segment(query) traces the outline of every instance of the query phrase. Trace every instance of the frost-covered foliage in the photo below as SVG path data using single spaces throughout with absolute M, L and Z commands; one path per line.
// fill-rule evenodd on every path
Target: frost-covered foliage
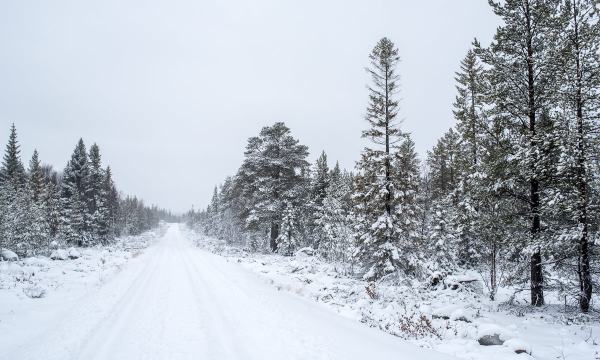
M 73 246 L 88 246 L 108 243 L 118 235 L 137 234 L 156 226 L 160 218 L 167 218 L 169 214 L 154 207 L 149 208 L 135 198 L 121 198 L 113 182 L 110 168 L 102 168 L 99 146 L 95 144 L 87 151 L 83 140 L 79 141 L 68 164 L 62 174 L 57 173 L 48 165 L 42 165 L 38 152 L 34 151 L 27 169 L 22 164 L 16 130 L 13 124 L 0 171 L 0 245 L 22 256 L 47 255 L 51 253 L 52 243 Z

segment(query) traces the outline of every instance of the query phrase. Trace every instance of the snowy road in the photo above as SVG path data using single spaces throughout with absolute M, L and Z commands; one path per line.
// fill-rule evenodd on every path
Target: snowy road
M 1 351 L 0 358 L 13 360 L 24 359 L 214 359 L 373 359 L 377 358 L 413 360 L 422 359 L 447 359 L 444 355 L 423 350 L 385 333 L 337 315 L 309 301 L 275 289 L 253 274 L 236 264 L 192 246 L 178 225 L 171 225 L 165 235 L 142 255 L 132 260 L 120 274 L 103 286 L 84 296 L 77 305 L 44 329 L 22 338 L 13 338 Z

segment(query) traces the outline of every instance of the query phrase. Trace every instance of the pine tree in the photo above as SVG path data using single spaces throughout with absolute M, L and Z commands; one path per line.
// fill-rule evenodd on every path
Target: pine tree
M 43 198 L 43 202 L 45 210 L 45 222 L 48 224 L 49 240 L 54 237 L 58 234 L 61 221 L 61 202 L 60 191 L 55 179 L 54 181 L 49 181 L 45 186 L 45 190 Z
M 61 229 L 67 242 L 81 246 L 90 245 L 90 217 L 88 203 L 89 185 L 88 181 L 89 177 L 89 166 L 88 157 L 84 142 L 80 139 L 63 173 L 63 177 L 61 185 L 61 193 L 63 213 L 61 224 Z
M 23 230 L 24 219 L 27 215 L 26 200 L 26 174 L 20 156 L 20 148 L 17 137 L 16 129 L 13 123 L 11 130 L 9 139 L 0 169 L 0 200 L 2 233 L 0 237 L 4 246 L 12 247 L 23 256 L 26 252 L 24 245 L 24 234 Z M 23 248 L 22 252 L 16 248 L 17 246 Z
M 508 131 L 513 131 L 516 151 L 520 160 L 517 166 L 519 181 L 510 180 L 515 184 L 526 181 L 528 189 L 511 189 L 511 193 L 528 193 L 526 202 L 529 207 L 527 212 L 530 219 L 529 238 L 527 250 L 531 255 L 530 262 L 531 304 L 537 306 L 544 305 L 543 284 L 542 251 L 547 245 L 543 241 L 540 209 L 542 205 L 542 178 L 541 157 L 545 155 L 541 148 L 540 140 L 541 134 L 539 124 L 541 113 L 550 107 L 555 96 L 555 78 L 556 65 L 552 63 L 554 59 L 555 39 L 555 22 L 552 15 L 556 13 L 558 2 L 553 0 L 508 0 L 501 3 L 490 2 L 494 13 L 502 18 L 504 24 L 498 28 L 489 50 L 480 52 L 483 59 L 490 67 L 490 79 L 493 91 L 492 99 L 497 117 L 503 120 Z
M 318 249 L 325 233 L 322 232 L 322 227 L 318 226 L 317 221 L 323 215 L 324 207 L 324 202 L 330 183 L 330 179 L 329 168 L 327 162 L 327 156 L 323 150 L 320 156 L 316 161 L 311 179 L 310 199 L 310 203 L 309 207 L 310 211 L 310 227 L 313 229 L 312 234 L 312 244 L 315 249 Z
M 349 256 L 352 236 L 352 229 L 350 215 L 350 208 L 348 198 L 351 192 L 352 180 L 348 174 L 343 174 L 337 162 L 335 166 L 331 171 L 329 175 L 330 183 L 326 190 L 326 194 L 320 216 L 316 221 L 319 231 L 322 236 L 319 252 L 324 258 L 336 261 L 347 262 Z
M 484 131 L 485 127 L 483 115 L 483 109 L 485 105 L 486 83 L 483 68 L 474 50 L 470 49 L 460 64 L 460 71 L 456 73 L 455 79 L 457 83 L 456 88 L 458 93 L 455 100 L 453 113 L 457 122 L 456 129 L 460 137 L 463 151 L 458 153 L 458 160 L 463 162 L 462 166 L 465 170 L 472 166 L 476 166 L 482 154 L 482 139 L 485 135 Z
M 600 150 L 598 134 L 599 126 L 598 110 L 600 110 L 600 79 L 597 75 L 600 71 L 600 40 L 599 15 L 596 1 L 588 0 L 568 0 L 562 4 L 560 16 L 560 30 L 563 60 L 560 76 L 562 105 L 566 122 L 561 129 L 560 138 L 564 144 L 559 169 L 563 185 L 556 195 L 558 200 L 553 208 L 560 208 L 569 220 L 561 238 L 569 239 L 566 244 L 562 242 L 557 244 L 558 258 L 567 258 L 566 254 L 572 253 L 577 255 L 577 275 L 579 283 L 579 304 L 582 312 L 588 312 L 592 294 L 592 281 L 590 261 L 591 255 L 591 246 L 590 235 L 592 224 L 593 208 L 590 204 L 590 190 L 593 183 L 591 172 L 593 157 Z
M 281 226 L 279 235 L 277 239 L 277 251 L 282 254 L 288 256 L 293 255 L 294 251 L 298 244 L 296 229 L 296 217 L 295 210 L 293 206 L 290 202 L 287 202 L 281 222 Z
M 25 170 L 20 158 L 20 146 L 18 143 L 16 128 L 12 123 L 9 139 L 3 159 L 2 166 L 0 169 L 0 180 L 4 183 L 10 184 L 14 189 L 24 187 L 26 181 Z
M 270 248 L 273 252 L 277 251 L 282 215 L 288 203 L 295 206 L 303 201 L 303 184 L 306 180 L 308 164 L 306 160 L 308 153 L 307 147 L 301 144 L 291 136 L 290 131 L 283 123 L 276 123 L 272 126 L 263 128 L 258 136 L 249 139 L 243 163 L 238 173 L 237 179 L 241 182 L 244 210 L 244 221 L 249 229 L 260 232 L 268 230 Z
M 395 224 L 394 235 L 397 239 L 397 246 L 400 250 L 402 262 L 400 265 L 405 272 L 412 272 L 417 270 L 420 254 L 418 248 L 421 241 L 419 236 L 420 216 L 423 210 L 420 206 L 418 199 L 420 180 L 419 161 L 415 149 L 415 145 L 409 135 L 408 134 L 398 147 L 398 151 L 394 155 L 392 171 L 392 177 L 394 184 L 394 214 Z
M 31 193 L 33 202 L 37 204 L 40 200 L 44 191 L 44 183 L 42 171 L 41 164 L 39 160 L 39 156 L 37 150 L 34 150 L 33 155 L 29 163 L 28 176 L 28 180 L 29 186 Z
M 104 172 L 104 176 L 102 188 L 103 202 L 105 204 L 107 220 L 108 237 L 109 239 L 119 234 L 120 232 L 118 225 L 117 217 L 119 213 L 119 195 L 112 178 L 112 170 L 108 166 Z
M 458 135 L 453 129 L 449 129 L 437 143 L 435 147 L 428 154 L 427 164 L 429 168 L 430 174 L 432 197 L 438 199 L 449 196 L 455 189 L 461 174 L 458 163 L 458 158 L 461 151 L 459 151 L 459 144 L 460 140 Z
M 37 150 L 35 150 L 29 163 L 28 176 L 28 184 L 26 192 L 29 199 L 23 202 L 26 213 L 23 220 L 24 233 L 29 247 L 34 253 L 39 251 L 43 248 L 47 246 L 47 240 L 49 237 L 49 228 L 45 212 L 43 198 L 46 190 L 45 188 L 42 170 Z
M 87 190 L 88 212 L 90 220 L 90 230 L 95 240 L 106 244 L 109 231 L 109 214 L 105 203 L 106 197 L 104 185 L 105 175 L 101 163 L 101 157 L 99 148 L 97 144 L 93 144 L 90 149 L 89 154 L 89 169 L 88 176 L 86 180 L 87 184 Z
M 457 122 L 456 127 L 459 138 L 460 149 L 456 154 L 456 163 L 458 174 L 456 187 L 452 197 L 455 231 L 453 236 L 457 242 L 456 256 L 460 265 L 472 268 L 476 266 L 481 256 L 477 243 L 482 239 L 482 233 L 489 229 L 480 220 L 483 215 L 479 213 L 484 205 L 485 199 L 493 195 L 484 193 L 488 188 L 482 182 L 483 168 L 482 159 L 486 157 L 489 149 L 485 146 L 490 145 L 487 120 L 484 111 L 486 104 L 486 95 L 489 91 L 484 70 L 474 50 L 469 50 L 460 65 L 460 71 L 455 74 L 457 93 L 453 113 Z M 476 48 L 480 45 L 475 40 L 473 44 Z
M 405 173 L 401 168 L 393 170 L 394 162 L 400 164 L 408 160 L 406 150 L 393 152 L 395 148 L 406 144 L 406 135 L 401 132 L 396 121 L 398 102 L 394 99 L 398 90 L 396 67 L 399 59 L 397 50 L 389 39 L 383 38 L 377 44 L 370 55 L 371 67 L 367 71 L 371 76 L 372 84 L 369 88 L 370 93 L 366 119 L 370 125 L 369 129 L 363 132 L 363 136 L 380 148 L 365 148 L 357 165 L 359 172 L 355 178 L 354 207 L 354 216 L 356 220 L 356 244 L 353 256 L 361 262 L 367 271 L 362 277 L 369 280 L 378 279 L 401 268 L 408 270 L 412 263 L 408 256 L 401 260 L 400 256 L 399 241 L 406 242 L 409 234 L 400 226 L 400 222 L 407 219 L 411 210 L 405 209 L 401 199 L 405 196 L 413 196 L 412 189 L 404 188 L 407 184 L 405 180 L 412 176 L 412 167 Z

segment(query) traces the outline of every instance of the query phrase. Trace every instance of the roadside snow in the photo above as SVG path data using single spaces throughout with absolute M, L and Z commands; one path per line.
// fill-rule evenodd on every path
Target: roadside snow
M 53 260 L 44 256 L 24 258 L 18 261 L 0 261 L 0 333 L 7 334 L 0 337 L 0 347 L 4 352 L 12 338 L 34 339 L 41 334 L 49 331 L 65 316 L 72 310 L 85 295 L 97 289 L 121 270 L 130 259 L 137 256 L 151 241 L 155 240 L 161 230 L 134 237 L 123 237 L 118 239 L 115 244 L 101 248 L 87 248 L 63 250 L 59 252 L 55 250 L 51 256 L 61 261 Z M 0 358 L 6 355 L 0 354 Z
M 490 301 L 484 293 L 479 274 L 473 273 L 446 277 L 444 286 L 436 286 L 407 279 L 390 278 L 378 283 L 369 283 L 350 276 L 351 269 L 344 266 L 325 262 L 303 250 L 290 257 L 268 254 L 259 254 L 247 252 L 239 248 L 227 246 L 222 242 L 190 232 L 190 237 L 195 237 L 196 244 L 258 274 L 268 283 L 280 290 L 308 298 L 339 314 L 408 340 L 424 348 L 432 349 L 464 359 L 533 359 L 548 360 L 552 359 L 587 360 L 600 359 L 600 315 L 597 311 L 589 315 L 579 314 L 576 309 L 567 309 L 557 304 L 540 309 L 533 309 L 525 305 L 509 305 L 505 304 L 511 293 L 499 294 L 500 301 Z M 499 336 L 503 345 L 483 346 L 477 341 L 484 335 Z

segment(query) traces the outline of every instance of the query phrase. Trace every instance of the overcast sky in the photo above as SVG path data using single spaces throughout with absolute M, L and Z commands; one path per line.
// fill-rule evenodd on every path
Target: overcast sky
M 293 1 L 104 0 L 100 1 L 26 0 L 1 2 L 0 19 L 0 143 L 4 147 L 12 121 L 17 125 L 25 162 L 37 147 L 42 160 L 62 170 L 80 136 L 88 146 L 97 141 L 106 163 L 112 166 L 116 182 L 122 192 L 139 195 L 148 202 L 177 211 L 206 206 L 214 185 L 235 172 L 241 162 L 246 139 L 257 134 L 262 127 L 283 120 L 302 143 L 309 146 L 312 160 L 324 149 L 332 162 L 338 159 L 343 167 L 352 169 L 363 145 L 359 136 L 365 125 L 368 54 L 379 38 L 386 36 L 397 44 L 402 59 L 399 70 L 402 77 L 401 112 L 404 130 L 410 131 L 422 156 L 453 123 L 451 105 L 455 95 L 454 75 L 474 36 L 487 45 L 498 23 L 485 0 Z

